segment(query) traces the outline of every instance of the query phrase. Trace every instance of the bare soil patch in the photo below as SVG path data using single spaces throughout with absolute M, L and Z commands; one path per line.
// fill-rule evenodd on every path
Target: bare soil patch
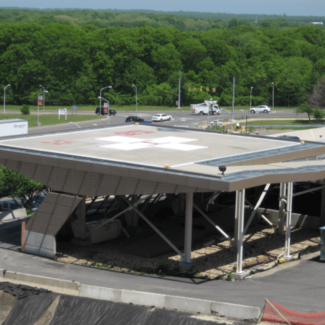
M 99 267 L 127 272 L 147 273 L 161 275 L 188 276 L 194 276 L 212 279 L 221 278 L 227 278 L 227 274 L 236 270 L 236 257 L 237 249 L 231 246 L 229 240 L 220 240 L 219 233 L 214 236 L 205 237 L 203 242 L 197 244 L 192 247 L 192 252 L 193 268 L 188 271 L 179 269 L 180 256 L 173 252 L 168 253 L 160 256 L 150 258 L 146 258 L 128 254 L 120 251 L 127 245 L 130 245 L 130 240 L 126 237 L 86 247 L 75 246 L 70 243 L 59 242 L 57 250 L 57 260 L 66 263 Z M 263 225 L 256 225 L 250 229 L 250 233 L 245 234 L 244 255 L 244 267 L 252 268 L 254 264 L 259 263 L 254 269 L 260 271 L 266 270 L 276 265 L 278 255 L 284 251 L 285 236 L 277 235 L 275 228 L 270 227 Z M 320 239 L 318 230 L 292 229 L 291 250 L 294 254 L 299 252 L 303 255 L 319 251 Z

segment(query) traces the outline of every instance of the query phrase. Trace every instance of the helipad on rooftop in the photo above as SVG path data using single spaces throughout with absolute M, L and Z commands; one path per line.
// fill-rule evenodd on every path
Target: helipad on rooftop
M 250 160 L 260 157 L 267 157 L 300 150 L 304 148 L 300 142 L 244 136 L 170 128 L 156 126 L 134 125 L 128 125 L 98 129 L 91 129 L 51 134 L 15 138 L 0 141 L 0 146 L 14 148 L 20 150 L 27 150 L 44 155 L 52 155 L 70 157 L 74 159 L 85 158 L 143 165 L 148 166 L 163 167 L 167 164 L 174 168 L 193 164 L 216 164 L 223 159 L 228 160 L 228 164 Z

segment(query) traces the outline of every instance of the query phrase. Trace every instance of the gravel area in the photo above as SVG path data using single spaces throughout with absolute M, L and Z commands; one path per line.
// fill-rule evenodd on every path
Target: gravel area
M 205 237 L 202 242 L 193 246 L 192 251 L 193 268 L 189 271 L 179 269 L 180 256 L 173 252 L 168 253 L 157 257 L 148 258 L 127 254 L 120 251 L 127 245 L 130 245 L 130 239 L 125 237 L 85 247 L 75 245 L 65 242 L 59 242 L 57 249 L 57 260 L 61 262 L 82 265 L 115 269 L 121 271 L 147 273 L 161 275 L 189 276 L 197 276 L 211 279 L 222 278 L 227 278 L 227 273 L 236 271 L 236 248 L 232 247 L 229 241 L 220 240 L 219 233 L 214 236 Z M 266 270 L 277 265 L 277 256 L 284 251 L 285 236 L 277 235 L 275 228 L 263 225 L 257 225 L 249 229 L 250 233 L 245 235 L 244 254 L 244 268 L 256 271 L 261 271 Z M 296 229 L 292 229 L 291 246 L 292 253 L 299 253 L 303 255 L 319 251 L 320 239 L 318 230 Z

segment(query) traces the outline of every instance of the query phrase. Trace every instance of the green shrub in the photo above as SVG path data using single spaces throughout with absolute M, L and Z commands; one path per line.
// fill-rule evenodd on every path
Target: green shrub
M 22 108 L 21 109 L 21 113 L 24 115 L 29 115 L 30 113 L 29 106 L 25 104 L 24 104 Z

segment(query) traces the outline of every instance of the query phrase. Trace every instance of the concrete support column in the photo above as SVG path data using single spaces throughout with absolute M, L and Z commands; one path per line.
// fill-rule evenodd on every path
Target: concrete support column
M 325 226 L 325 188 L 323 188 L 321 194 L 321 206 L 320 223 L 320 227 L 321 227 Z
M 232 275 L 236 279 L 244 278 L 247 274 L 242 270 L 243 258 L 243 244 L 244 228 L 244 224 L 245 202 L 245 189 L 243 189 L 236 192 L 236 210 L 237 222 L 236 220 L 237 227 L 236 232 L 236 236 L 235 240 L 237 241 L 237 272 Z
M 290 259 L 293 257 L 290 255 L 291 235 L 291 227 L 292 207 L 292 200 L 293 188 L 293 184 L 294 183 L 290 182 L 287 187 L 287 209 L 286 228 L 285 248 L 285 252 L 284 256 L 286 259 Z
M 185 222 L 185 234 L 184 253 L 184 257 L 180 264 L 181 268 L 191 268 L 192 266 L 191 256 L 192 234 L 193 209 L 193 193 L 186 193 L 186 201 Z
M 279 202 L 279 214 L 278 225 L 278 229 L 277 231 L 279 235 L 283 235 L 284 233 L 284 226 L 286 217 L 286 213 L 285 209 L 286 205 L 286 202 L 280 199 Z M 280 183 L 280 187 L 279 196 L 280 198 L 286 196 L 287 194 L 287 184 L 285 183 Z

